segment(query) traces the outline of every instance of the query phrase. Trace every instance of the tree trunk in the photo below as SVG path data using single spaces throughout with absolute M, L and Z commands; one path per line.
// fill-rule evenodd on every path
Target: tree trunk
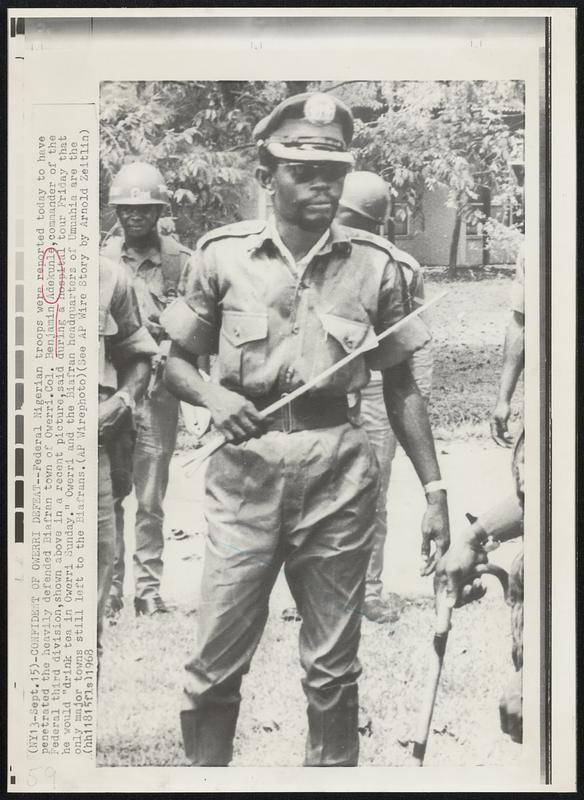
M 486 218 L 489 219 L 491 215 L 491 190 L 487 187 L 483 187 L 480 195 L 482 203 L 482 210 Z M 483 267 L 489 265 L 490 261 L 490 251 L 488 245 L 489 244 L 487 235 L 483 231 L 482 242 Z
M 453 278 L 456 276 L 457 268 L 457 257 L 461 226 L 461 216 L 457 213 L 453 230 L 450 247 L 448 277 Z

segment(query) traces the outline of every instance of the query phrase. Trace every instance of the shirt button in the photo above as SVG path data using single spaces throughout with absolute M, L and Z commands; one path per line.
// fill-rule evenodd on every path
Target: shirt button
M 241 337 L 240 336 L 240 332 L 238 328 L 235 328 L 234 331 L 234 336 L 237 338 Z
M 352 349 L 354 347 L 354 343 L 352 339 L 349 337 L 345 337 L 344 339 L 344 343 L 348 349 Z

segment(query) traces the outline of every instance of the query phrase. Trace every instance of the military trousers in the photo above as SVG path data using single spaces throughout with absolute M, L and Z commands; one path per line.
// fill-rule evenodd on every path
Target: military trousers
M 137 507 L 135 525 L 135 550 L 133 558 L 136 598 L 144 598 L 159 594 L 163 571 L 164 525 L 164 500 L 168 485 L 170 463 L 175 449 L 176 443 L 179 409 L 179 401 L 161 385 L 154 393 L 140 404 L 136 416 L 137 434 L 135 444 L 127 444 L 134 452 L 128 463 L 133 476 L 128 489 L 129 494 L 132 481 L 136 492 Z M 123 503 L 125 495 L 115 497 L 116 534 L 116 553 L 111 593 L 119 597 L 123 595 L 125 571 L 124 512 Z
M 308 718 L 305 766 L 350 766 L 358 763 L 358 678 L 361 672 L 358 654 L 366 569 L 371 551 L 378 472 L 376 460 L 363 430 L 348 423 L 332 428 L 291 433 L 271 432 L 238 446 L 228 445 L 212 457 L 207 468 L 206 491 L 208 528 L 195 654 L 186 665 L 182 727 L 186 753 L 194 765 L 225 765 L 230 762 L 240 698 L 240 686 L 261 637 L 268 615 L 270 593 L 282 563 L 290 589 L 302 617 L 299 646 Z
M 360 422 L 366 432 L 378 462 L 379 468 L 379 481 L 375 507 L 375 521 L 372 552 L 367 572 L 366 585 L 366 599 L 380 597 L 383 589 L 382 576 L 384 565 L 384 555 L 387 533 L 387 498 L 393 460 L 396 452 L 397 440 L 388 420 L 383 394 L 382 380 L 373 380 L 361 391 L 360 414 Z
M 115 538 L 114 505 L 112 491 L 110 459 L 106 446 L 99 443 L 98 450 L 98 529 L 97 566 L 98 577 L 97 584 L 97 653 L 99 662 L 103 648 L 102 643 L 103 621 L 105 605 L 110 589 L 113 571 Z

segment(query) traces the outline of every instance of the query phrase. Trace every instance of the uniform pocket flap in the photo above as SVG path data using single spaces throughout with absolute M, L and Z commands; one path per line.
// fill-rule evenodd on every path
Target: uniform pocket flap
M 241 312 L 229 311 L 224 311 L 223 314 L 221 332 L 230 343 L 236 347 L 250 342 L 267 338 L 268 332 L 268 315 L 260 313 L 254 314 Z
M 371 325 L 359 321 L 351 320 L 332 314 L 327 314 L 321 313 L 319 317 L 326 332 L 338 341 L 346 352 L 349 353 L 366 344 L 368 350 L 376 347 L 377 343 L 375 334 Z

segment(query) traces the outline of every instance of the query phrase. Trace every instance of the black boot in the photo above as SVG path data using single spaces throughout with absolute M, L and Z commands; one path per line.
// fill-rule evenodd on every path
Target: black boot
M 185 754 L 194 766 L 228 766 L 233 756 L 233 742 L 239 710 L 239 704 L 230 703 L 225 705 L 215 705 L 198 709 L 184 710 L 180 712 L 181 725 Z

